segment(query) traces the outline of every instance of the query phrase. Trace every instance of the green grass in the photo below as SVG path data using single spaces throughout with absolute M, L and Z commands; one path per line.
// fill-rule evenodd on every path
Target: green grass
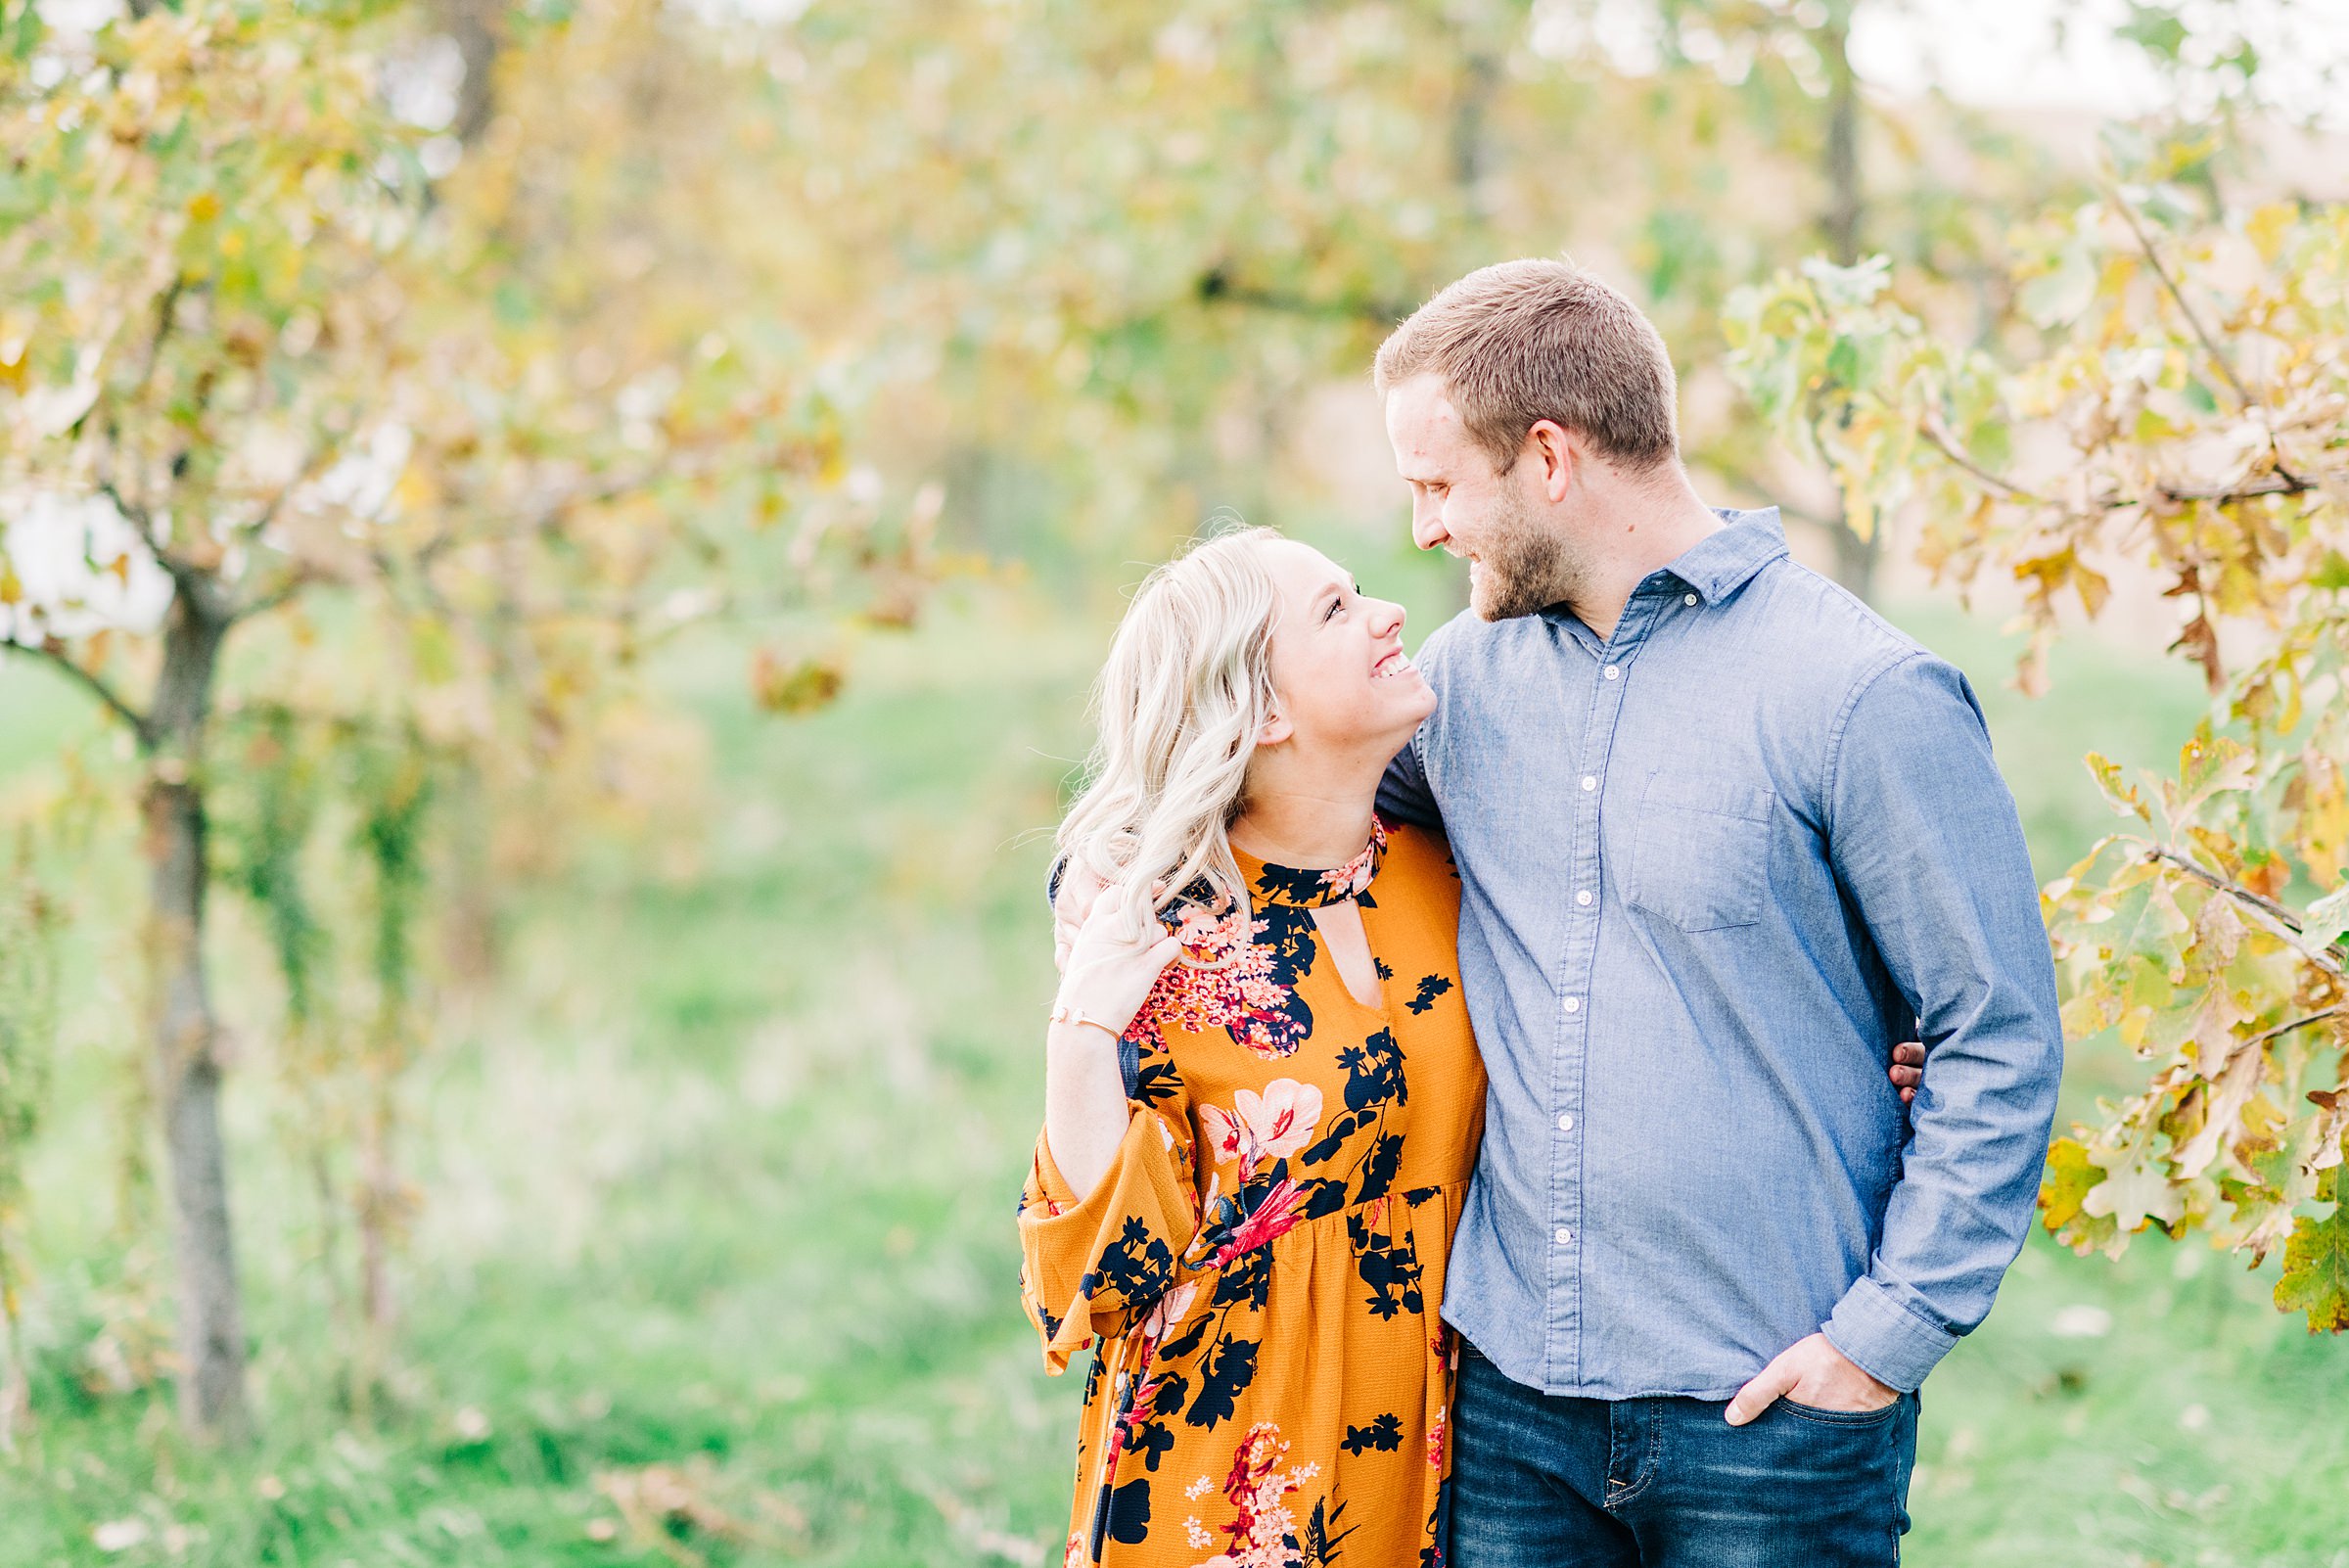
M 1079 746 L 1087 641 L 1040 630 L 1042 612 L 999 604 L 869 648 L 846 701 L 806 722 L 755 716 L 730 651 L 678 659 L 662 677 L 711 727 L 714 748 L 700 865 L 680 875 L 612 845 L 526 898 L 494 999 L 452 1019 L 415 1084 L 421 1212 L 405 1276 L 406 1327 L 386 1408 L 367 1421 L 336 1407 L 304 1187 L 274 1134 L 269 1084 L 248 1073 L 232 1088 L 239 1197 L 265 1436 L 247 1453 L 202 1454 L 176 1437 L 160 1389 L 93 1395 L 76 1371 L 93 1337 L 150 1329 L 161 1313 L 154 1257 L 123 1265 L 106 1233 L 119 1068 L 107 1067 L 104 998 L 84 1003 L 36 1172 L 38 1424 L 0 1470 L 0 1563 L 655 1565 L 684 1560 L 622 1528 L 608 1492 L 660 1465 L 696 1508 L 670 1515 L 660 1541 L 714 1564 L 939 1565 L 1049 1560 L 1063 1523 L 1077 1379 L 1044 1379 L 1016 1302 L 1011 1206 L 1040 1104 L 1035 1030 L 1050 986 L 1038 884 L 1058 782 Z M 2310 1337 L 2266 1303 L 2270 1281 L 2196 1244 L 2142 1243 L 2118 1266 L 2033 1242 L 1991 1319 L 1928 1385 L 1910 1560 L 1922 1564 L 2275 1564 L 2349 1568 L 2349 1346 Z M 2092 747 L 2158 763 L 2202 705 L 2189 676 L 2090 645 L 2064 651 L 2053 697 L 2030 705 L 2004 688 L 2010 646 L 1951 613 L 1916 609 L 1900 618 L 1974 673 L 2044 871 L 2052 874 L 2106 822 L 2077 754 Z M 23 722 L 26 675 L 0 670 L 0 768 L 31 766 L 71 705 Z M 2078 1062 L 2071 1097 L 2125 1083 L 2128 1063 Z M 145 1538 L 102 1553 L 92 1531 L 130 1520 Z M 222 945 L 233 988 L 245 949 L 229 913 Z

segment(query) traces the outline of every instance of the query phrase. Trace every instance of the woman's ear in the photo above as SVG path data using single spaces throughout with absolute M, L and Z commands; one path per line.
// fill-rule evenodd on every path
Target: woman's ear
M 1292 723 L 1277 710 L 1270 711 L 1256 731 L 1256 744 L 1260 747 L 1276 745 L 1290 738 L 1294 732 Z

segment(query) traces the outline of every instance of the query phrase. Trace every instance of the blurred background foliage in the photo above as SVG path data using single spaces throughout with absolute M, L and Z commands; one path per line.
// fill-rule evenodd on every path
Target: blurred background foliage
M 1635 294 L 1681 356 L 1687 458 L 1711 497 L 1785 508 L 1799 550 L 1975 674 L 2045 877 L 2074 865 L 2114 818 L 2080 753 L 2166 767 L 2184 742 L 2257 757 L 2145 832 L 2293 916 L 2321 956 L 2292 967 L 2280 937 L 2205 949 L 2207 887 L 2147 921 L 2111 865 L 2068 886 L 2129 906 L 2132 944 L 2072 964 L 2079 1026 L 2050 1222 L 2109 1253 L 2142 1230 L 2312 1235 L 2292 1275 L 2248 1273 L 2197 1243 L 2087 1260 L 2036 1238 L 1992 1320 L 1932 1384 L 1915 1497 L 1917 1561 L 2346 1565 L 2349 1360 L 2270 1301 L 2282 1276 L 2311 1324 L 2349 1293 L 2325 1275 L 2338 1106 L 2299 1107 L 2280 1156 L 2250 1092 L 2338 1082 L 2339 1024 L 2200 1056 L 2338 1001 L 2306 918 L 2337 877 L 2339 453 L 2340 140 L 2308 120 L 2343 53 L 2322 6 L 2256 0 L 2042 7 L 2138 86 L 2136 113 L 2003 110 L 1855 67 L 1896 35 L 1928 55 L 1970 23 L 1928 0 L 763 0 L 0 1 L 0 1555 L 12 1562 L 1044 1563 L 1057 1555 L 1075 1390 L 1043 1380 L 1015 1301 L 1009 1208 L 1040 1103 L 1033 1029 L 1051 989 L 1037 884 L 1096 650 L 1141 566 L 1223 512 L 1296 530 L 1410 604 L 1416 638 L 1460 603 L 1449 563 L 1412 557 L 1364 370 L 1382 333 L 1436 286 L 1497 257 L 1567 251 Z M 2118 1010 L 2185 1018 L 2243 990 L 2214 1033 L 2125 1034 Z M 2281 438 L 2227 442 L 2274 386 L 2299 398 Z M 2137 1173 L 2127 1205 L 2088 1201 L 2113 1170 Z M 2287 668 L 2309 719 L 2264 704 Z

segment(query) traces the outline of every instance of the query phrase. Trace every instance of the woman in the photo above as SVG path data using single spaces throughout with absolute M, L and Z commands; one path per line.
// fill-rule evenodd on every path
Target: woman
M 1047 1113 L 1021 1206 L 1024 1294 L 1053 1370 L 1097 1343 L 1085 1395 L 1067 1564 L 1199 1565 L 1442 1564 L 1452 1349 L 1438 1315 L 1446 1260 L 1478 1142 L 1485 1089 L 1456 973 L 1457 880 L 1440 837 L 1374 816 L 1380 775 L 1435 702 L 1401 648 L 1402 609 L 1365 596 L 1320 554 L 1263 529 L 1215 539 L 1154 573 L 1122 623 L 1096 694 L 1101 734 L 1088 786 L 1060 832 L 1067 864 L 1104 885 L 1072 949 L 1046 1037 Z

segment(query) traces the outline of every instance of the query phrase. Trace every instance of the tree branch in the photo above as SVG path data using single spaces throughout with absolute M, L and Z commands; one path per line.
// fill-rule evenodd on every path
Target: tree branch
M 2011 500 L 2042 503 L 2043 498 L 1980 465 L 1969 456 L 1935 415 L 1927 414 L 1919 423 L 1920 434 L 1948 460 L 1984 484 L 1998 490 Z
M 11 639 L 0 639 L 0 648 L 49 664 L 74 681 L 129 726 L 142 746 L 149 741 L 150 723 L 101 677 L 92 673 L 69 657 L 56 639 L 50 638 L 38 645 L 30 645 Z
M 282 606 L 312 584 L 325 579 L 320 574 L 304 566 L 297 565 L 291 571 L 287 578 L 271 591 L 255 596 L 236 606 L 230 613 L 230 621 L 237 622 L 256 618 Z
M 2131 230 L 2146 262 L 2172 299 L 2242 408 L 2247 411 L 2259 405 L 2236 376 L 2232 364 L 2184 295 L 2181 287 L 2160 258 L 2150 236 L 2128 199 L 2115 190 L 2111 194 L 2114 205 Z
M 2245 1040 L 2244 1045 L 2257 1046 L 2314 1024 L 2349 1014 L 2349 1005 L 2339 1005 L 2313 1013 L 2268 1030 Z
M 1197 300 L 1206 304 L 1234 304 L 1297 315 L 1352 320 L 1391 327 L 1410 314 L 1413 306 L 1359 298 L 1325 300 L 1235 282 L 1227 268 L 1220 265 L 1201 275 L 1195 287 Z
M 2199 501 L 2227 504 L 2268 495 L 2284 495 L 2310 492 L 2319 487 L 2313 483 L 2279 466 L 2275 482 L 2210 489 L 2179 489 L 2163 485 L 2158 492 L 2164 499 L 2177 504 Z M 2115 505 L 2134 504 L 2116 501 Z
M 2161 260 L 2153 243 L 2132 204 L 2116 190 L 2111 191 L 2113 201 L 2133 234 L 2148 266 L 2152 269 L 2236 398 L 2241 411 L 2256 413 L 2268 434 L 2269 448 L 2280 477 L 2300 484 L 2282 460 L 2272 418 L 2264 402 L 2253 397 L 2237 376 L 2229 358 L 2187 300 L 2180 285 Z
M 202 570 L 168 549 L 161 540 L 154 526 L 152 516 L 147 510 L 128 501 L 110 477 L 98 480 L 97 488 L 137 531 L 156 560 L 180 588 L 188 589 Z
M 2158 487 L 2154 492 L 2161 500 L 2176 505 L 2199 502 L 2230 504 L 2270 495 L 2289 495 L 2313 492 L 2319 488 L 2316 483 L 2279 465 L 2273 477 L 2247 484 L 2203 488 Z M 2052 504 L 2048 499 L 1984 467 L 1971 458 L 1936 417 L 1927 414 L 1918 424 L 1919 434 L 1949 461 L 2013 502 L 2043 505 Z M 2107 511 L 2147 504 L 2148 497 L 2109 493 L 2098 504 Z
M 2330 947 L 2320 948 L 2304 940 L 2298 916 L 2285 905 L 2216 874 L 2182 853 L 2158 845 L 2147 846 L 2147 857 L 2172 865 L 2184 873 L 2254 911 L 2269 925 L 2273 933 L 2316 966 L 2336 977 L 2349 979 L 2349 964 L 2345 964 L 2342 954 Z

